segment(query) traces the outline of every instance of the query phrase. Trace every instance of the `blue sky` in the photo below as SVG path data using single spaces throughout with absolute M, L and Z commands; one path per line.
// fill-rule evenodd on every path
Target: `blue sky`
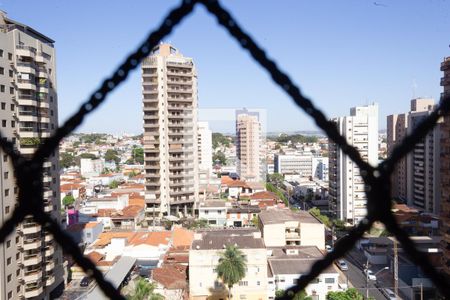
M 379 102 L 380 111 L 380 128 L 386 128 L 385 115 L 407 111 L 412 95 L 438 98 L 441 91 L 439 84 L 441 75 L 439 68 L 443 58 L 450 55 L 450 2 L 442 0 L 425 1 L 411 0 L 398 1 L 386 0 L 369 1 L 361 0 L 298 1 L 234 1 L 222 2 L 237 20 L 277 62 L 329 117 L 348 114 L 350 106 Z M 5 10 L 10 18 L 26 24 L 54 39 L 57 52 L 57 79 L 59 99 L 59 118 L 61 123 L 84 101 L 106 75 L 110 74 L 132 49 L 142 41 L 149 31 L 157 27 L 163 17 L 178 1 L 147 0 L 119 1 L 104 0 L 52 1 L 0 0 L 0 9 Z M 269 131 L 315 130 L 315 126 L 270 79 L 267 73 L 254 63 L 200 5 L 165 41 L 170 42 L 185 55 L 195 58 L 199 76 L 199 108 L 258 108 L 267 110 L 267 127 Z M 138 133 L 142 131 L 140 73 L 137 69 L 125 83 L 110 95 L 105 105 L 89 116 L 79 130 L 85 132 Z M 231 131 L 228 126 L 213 126 L 214 130 Z

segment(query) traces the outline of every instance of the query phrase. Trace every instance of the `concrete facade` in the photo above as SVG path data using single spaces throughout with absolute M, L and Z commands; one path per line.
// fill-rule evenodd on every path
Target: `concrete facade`
M 212 131 L 210 130 L 208 122 L 198 122 L 198 151 L 198 156 L 199 170 L 206 171 L 208 175 L 211 173 L 212 167 Z
M 197 122 L 197 73 L 192 59 L 184 56 L 170 44 L 160 44 L 152 51 L 150 56 L 145 59 L 142 64 L 143 105 L 144 117 L 144 159 L 146 179 L 146 213 L 149 220 L 154 214 L 161 215 L 174 215 L 179 216 L 192 215 L 199 191 L 198 177 L 198 145 Z
M 359 223 L 366 216 L 366 206 L 367 198 L 365 192 L 365 185 L 361 176 L 359 168 L 350 158 L 346 156 L 336 144 L 330 142 L 329 147 L 329 187 L 330 209 L 340 219 L 352 225 Z M 336 125 L 340 134 L 344 136 L 349 144 L 357 148 L 363 160 L 374 166 L 378 165 L 378 104 L 364 106 L 351 108 L 349 116 L 331 119 Z
M 41 143 L 53 133 L 58 125 L 58 115 L 56 85 L 56 71 L 54 41 L 33 29 L 8 18 L 4 12 L 0 11 L 0 114 L 2 136 L 14 143 L 22 155 L 30 157 Z M 26 216 L 23 222 L 19 224 L 0 246 L 0 299 L 11 299 L 28 298 L 39 299 L 48 298 L 58 285 L 63 283 L 62 251 L 51 235 L 47 232 L 30 216 Z M 56 221 L 60 223 L 59 162 L 59 155 L 57 149 L 43 165 L 44 169 L 43 183 L 44 187 L 44 210 L 51 215 Z M 1 188 L 0 193 L 0 224 L 10 218 L 15 207 L 18 189 L 15 185 L 13 168 L 9 157 L 0 149 Z

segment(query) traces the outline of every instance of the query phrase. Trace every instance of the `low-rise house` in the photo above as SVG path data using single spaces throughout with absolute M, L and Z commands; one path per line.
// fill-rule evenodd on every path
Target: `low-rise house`
M 72 224 L 67 226 L 66 230 L 72 238 L 77 244 L 86 244 L 88 245 L 94 242 L 103 231 L 103 224 L 100 222 L 90 222 L 88 223 L 84 223 Z
M 226 218 L 227 220 L 226 225 L 229 227 L 243 227 L 254 226 L 253 219 L 257 217 L 261 210 L 258 205 L 238 204 L 234 204 L 230 207 L 227 207 Z
M 227 298 L 228 292 L 226 288 L 217 276 L 216 268 L 219 263 L 220 254 L 223 253 L 224 249 L 227 245 L 235 245 L 241 250 L 247 259 L 246 270 L 246 276 L 238 283 L 234 285 L 232 289 L 233 299 L 267 299 L 267 256 L 265 246 L 260 234 L 257 230 L 243 229 L 229 229 L 227 230 L 216 230 L 200 231 L 195 234 L 193 242 L 189 252 L 189 299 L 223 299 Z
M 222 227 L 226 226 L 227 220 L 227 211 L 226 202 L 222 200 L 207 200 L 199 203 L 198 212 L 199 219 L 205 219 L 211 227 Z
M 268 299 L 275 299 L 275 292 L 278 290 L 285 290 L 297 284 L 299 277 L 308 273 L 315 261 L 323 258 L 323 254 L 316 246 L 287 246 L 289 247 L 272 248 L 268 248 L 268 283 L 269 281 L 268 290 L 269 290 Z M 332 264 L 331 266 L 326 269 L 314 280 L 305 288 L 305 292 L 314 300 L 325 300 L 328 292 L 339 290 L 338 284 L 339 274 Z
M 259 215 L 258 227 L 260 228 L 266 247 L 281 247 L 286 245 L 309 246 L 315 246 L 321 250 L 325 250 L 325 229 L 324 225 L 309 213 L 304 211 L 295 212 L 288 209 L 272 209 L 262 211 Z

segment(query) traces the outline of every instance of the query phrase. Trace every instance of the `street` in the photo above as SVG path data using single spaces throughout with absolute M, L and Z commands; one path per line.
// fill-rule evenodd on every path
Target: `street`
M 348 278 L 349 283 L 349 287 L 352 286 L 355 288 L 365 296 L 366 294 L 366 277 L 363 271 L 363 267 L 350 253 L 346 255 L 345 259 L 349 268 L 348 271 L 344 272 Z M 369 297 L 373 297 L 375 299 L 387 299 L 375 285 L 375 281 L 369 281 L 368 287 L 369 289 Z

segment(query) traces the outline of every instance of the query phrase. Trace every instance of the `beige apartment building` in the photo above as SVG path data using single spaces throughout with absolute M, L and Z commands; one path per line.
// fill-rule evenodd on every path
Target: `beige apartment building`
M 148 220 L 156 216 L 169 215 L 179 216 L 193 215 L 194 207 L 198 197 L 198 168 L 197 111 L 197 73 L 192 59 L 184 56 L 170 44 L 161 44 L 152 50 L 151 54 L 142 62 L 142 74 L 144 145 L 144 154 L 146 181 L 146 214 Z
M 212 230 L 195 233 L 193 242 L 189 252 L 189 299 L 207 300 L 212 300 L 227 299 L 228 291 L 221 281 L 217 278 L 216 268 L 219 262 L 220 255 L 224 250 L 227 245 L 236 245 L 243 253 L 247 257 L 246 272 L 246 276 L 238 283 L 233 286 L 232 291 L 233 299 L 240 299 L 253 300 L 268 299 L 267 252 L 263 240 L 259 231 L 248 229 L 229 229 L 227 230 Z
M 441 199 L 441 211 L 440 218 L 442 223 L 441 226 L 441 233 L 442 237 L 441 246 L 443 255 L 442 258 L 442 265 L 445 272 L 450 278 L 450 118 L 447 114 L 444 119 L 441 129 L 442 130 L 441 143 L 440 147 L 441 151 L 440 157 L 441 163 L 440 169 Z M 443 86 L 443 90 L 442 97 L 450 95 L 450 57 L 446 57 L 441 64 L 441 70 L 444 74 L 441 80 L 441 86 Z
M 57 112 L 56 73 L 54 41 L 30 27 L 8 18 L 4 12 L 0 11 L 0 119 L 2 136 L 14 143 L 23 155 L 30 156 L 35 152 L 40 143 L 51 135 L 58 125 Z M 0 299 L 48 299 L 54 296 L 55 289 L 63 284 L 62 251 L 50 235 L 29 215 L 0 246 Z M 16 204 L 18 189 L 15 183 L 13 170 L 10 158 L 0 149 L 0 169 L 1 195 L 0 206 L 1 210 L 0 219 L 1 225 L 10 217 Z M 55 151 L 44 165 L 44 208 L 47 213 L 51 213 L 56 220 L 60 220 L 59 178 L 58 151 Z
M 262 131 L 258 113 L 249 111 L 245 109 L 236 111 L 236 144 L 237 166 L 237 172 L 242 180 L 253 182 L 259 182 L 265 180 L 264 173 L 265 168 L 264 163 L 264 149 L 263 151 L 264 144 L 262 140 Z
M 390 155 L 395 147 L 403 140 L 407 133 L 408 123 L 408 114 L 395 114 L 387 116 L 387 147 L 388 155 Z M 407 195 L 407 168 L 406 157 L 403 157 L 396 165 L 391 178 L 391 197 L 397 197 L 402 199 L 406 199 Z
M 268 209 L 260 212 L 258 226 L 261 232 L 266 247 L 282 247 L 287 245 L 290 246 L 315 246 L 321 250 L 325 249 L 325 226 L 310 214 L 310 213 L 303 211 L 294 212 L 289 209 Z
M 440 200 L 441 196 L 440 191 L 441 186 L 440 181 L 440 149 L 442 120 L 440 120 L 435 128 L 428 133 L 423 140 L 416 144 L 413 150 L 397 164 L 392 177 L 392 196 L 405 200 L 411 205 L 423 211 L 431 213 L 439 213 L 440 209 Z M 435 107 L 435 103 L 434 99 L 428 98 L 418 98 L 411 100 L 410 111 L 403 114 L 393 115 L 387 116 L 387 137 L 388 153 L 391 153 L 397 144 L 401 143 L 404 137 L 408 134 L 412 133 L 417 126 L 427 117 L 431 114 Z

